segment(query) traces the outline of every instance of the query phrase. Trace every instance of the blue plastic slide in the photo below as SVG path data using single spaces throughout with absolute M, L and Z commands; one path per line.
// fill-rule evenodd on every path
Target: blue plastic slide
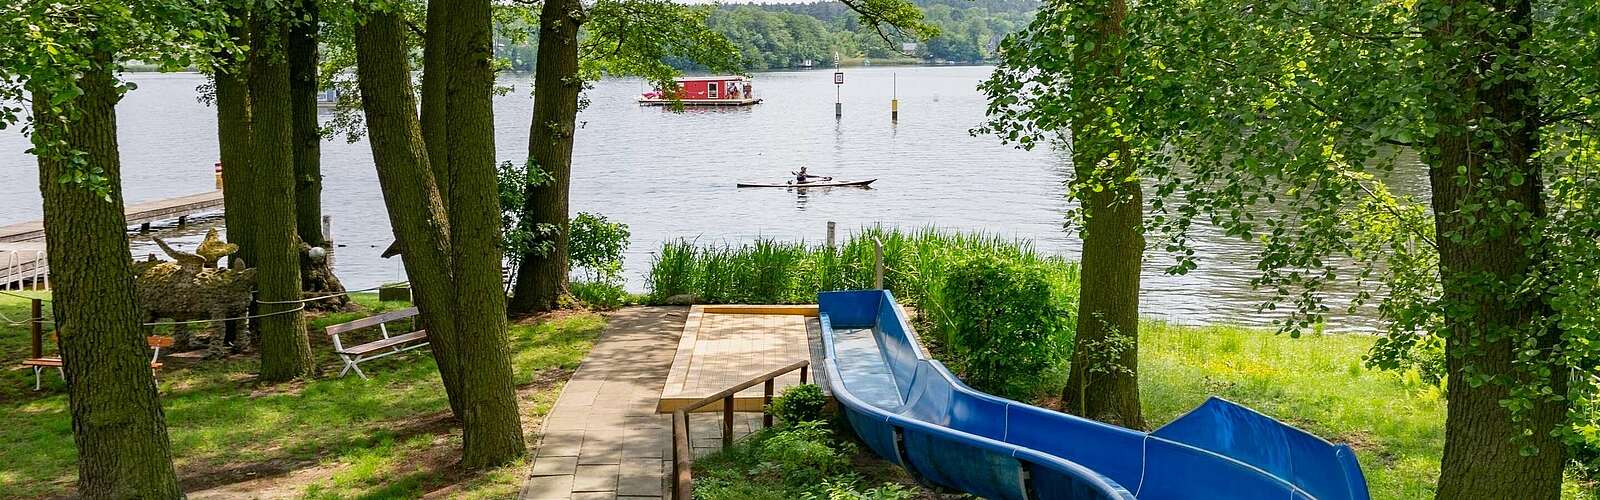
M 912 472 L 926 482 L 992 499 L 1309 499 L 1368 500 L 1367 485 L 1351 448 L 1335 444 L 1246 408 L 1216 397 L 1150 434 L 1113 426 L 988 395 L 965 386 L 921 349 L 904 313 L 887 290 L 824 292 L 819 295 L 820 322 L 826 349 L 826 369 L 831 390 L 858 436 L 878 455 Z

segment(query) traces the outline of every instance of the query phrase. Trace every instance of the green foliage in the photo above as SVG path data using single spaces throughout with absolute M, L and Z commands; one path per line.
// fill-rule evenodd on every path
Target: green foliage
M 1025 25 L 1038 3 L 1027 0 L 1015 2 L 953 2 L 917 1 L 912 3 L 922 7 L 922 23 L 935 29 L 916 34 L 882 31 L 874 24 L 861 22 L 856 12 L 843 3 L 756 4 L 723 5 L 707 19 L 709 27 L 728 38 L 742 53 L 746 69 L 755 70 L 796 67 L 808 60 L 818 66 L 844 65 L 861 58 L 915 61 L 922 59 L 969 62 L 994 59 L 991 43 Z M 902 53 L 899 42 L 925 41 L 911 54 Z M 680 67 L 694 68 L 689 62 L 674 62 Z M 885 36 L 896 43 L 885 42 Z
M 683 239 L 666 242 L 654 256 L 649 274 L 649 300 L 658 304 L 675 296 L 690 296 L 703 303 L 762 303 L 793 304 L 814 302 L 817 292 L 831 290 L 867 289 L 874 287 L 874 241 L 882 242 L 884 249 L 884 287 L 894 292 L 898 299 L 919 311 L 919 321 L 930 327 L 934 342 L 943 342 L 953 331 L 942 301 L 946 271 L 955 263 L 974 256 L 1023 262 L 1048 269 L 1047 278 L 1052 282 L 1050 297 L 1065 310 L 1075 309 L 1078 274 L 1076 264 L 1055 256 L 1040 255 L 1027 240 L 1012 240 L 980 233 L 945 232 L 933 227 L 909 231 L 869 226 L 846 238 L 835 247 L 761 239 L 741 245 L 700 245 Z
M 916 497 L 916 492 L 905 486 L 894 483 L 887 483 L 863 490 L 859 485 L 860 481 L 858 477 L 851 475 L 847 475 L 824 480 L 821 486 L 822 492 L 808 492 L 800 498 L 807 500 L 906 500 Z
M 571 267 L 576 270 L 582 270 L 587 281 L 604 282 L 608 283 L 618 281 L 622 270 L 623 256 L 629 243 L 630 233 L 626 224 L 611 221 L 602 215 L 581 212 L 570 221 L 569 234 L 568 255 Z
M 1118 123 L 1117 133 L 1147 156 L 1136 173 L 1153 192 L 1148 233 L 1177 260 L 1168 271 L 1183 274 L 1199 264 L 1191 234 L 1205 224 L 1258 247 L 1260 275 L 1251 283 L 1272 295 L 1262 307 L 1287 310 L 1280 329 L 1293 335 L 1315 328 L 1330 311 L 1330 284 L 1340 279 L 1378 285 L 1354 298 L 1354 306 L 1376 299 L 1387 323 L 1385 337 L 1371 352 L 1371 365 L 1405 370 L 1430 365 L 1428 345 L 1450 344 L 1454 356 L 1475 356 L 1494 348 L 1515 357 L 1509 369 L 1468 362 L 1455 374 L 1472 387 L 1502 383 L 1511 394 L 1501 402 L 1517 425 L 1528 425 L 1535 406 L 1558 406 L 1596 390 L 1594 377 L 1565 377 L 1600 369 L 1600 312 L 1593 306 L 1599 293 L 1600 235 L 1600 140 L 1599 81 L 1587 76 L 1600 72 L 1600 4 L 1584 0 L 1535 0 L 1514 8 L 1482 1 L 1359 2 L 1276 0 L 1250 3 L 1163 0 L 1134 3 L 1124 24 L 1126 38 L 1113 47 L 1099 47 L 1084 33 L 1097 19 L 1082 2 L 1053 2 L 1042 9 L 1033 24 L 1004 43 L 1005 61 L 982 89 L 989 95 L 991 123 L 977 130 L 1028 146 L 1060 143 L 1084 110 L 1105 109 Z M 1505 272 L 1454 270 L 1439 259 L 1442 244 L 1479 249 L 1513 234 L 1515 251 L 1496 251 Z M 1123 52 L 1127 66 L 1116 78 L 1079 82 L 1084 55 L 1099 49 Z M 1431 176 L 1426 197 L 1390 196 L 1383 179 Z M 1520 108 L 1515 116 L 1491 111 L 1496 101 Z M 1537 203 L 1514 196 L 1531 183 Z M 1562 429 L 1524 429 L 1527 436 L 1544 436 Z M 1445 157 L 1463 144 L 1470 159 Z
M 665 88 L 680 73 L 668 63 L 675 59 L 692 61 L 717 72 L 737 71 L 742 65 L 739 52 L 726 37 L 707 27 L 706 19 L 714 7 L 689 5 L 666 0 L 599 0 L 589 7 L 579 48 L 580 64 L 579 77 L 585 80 L 596 80 L 603 76 L 635 76 L 643 78 Z
M 627 291 L 620 282 L 612 281 L 598 281 L 576 280 L 569 283 L 569 294 L 585 308 L 600 310 L 614 310 L 637 302 L 636 297 Z
M 828 400 L 819 386 L 812 383 L 787 387 L 779 396 L 775 397 L 770 405 L 765 409 L 767 413 L 772 415 L 783 425 L 794 425 L 807 422 L 825 421 L 827 416 L 823 414 Z
M 913 497 L 914 490 L 885 479 L 905 480 L 903 472 L 874 458 L 854 458 L 863 452 L 838 430 L 821 421 L 809 421 L 779 428 L 765 429 L 743 439 L 729 449 L 695 461 L 695 498 L 725 500 L 778 499 L 900 500 Z
M 444 466 L 426 465 L 430 457 L 447 456 L 460 447 L 460 434 L 432 424 L 450 409 L 432 357 L 423 349 L 362 364 L 371 380 L 353 376 L 307 380 L 290 390 L 257 390 L 238 383 L 255 375 L 258 361 L 246 357 L 194 363 L 167 363 L 158 379 L 174 460 L 181 467 L 216 471 L 243 464 L 276 463 L 323 464 L 331 474 L 282 483 L 284 496 L 325 498 L 416 498 L 456 481 L 465 481 L 454 494 L 496 499 L 514 495 L 525 479 L 526 467 L 509 466 L 464 479 L 451 477 Z M 0 460 L 9 465 L 0 475 L 0 498 L 66 497 L 78 474 L 65 385 L 54 373 L 45 373 L 43 391 L 32 391 L 32 373 L 25 370 L 0 371 L 0 439 L 9 444 L 0 448 Z M 513 325 L 506 331 L 516 385 L 523 388 L 521 400 L 529 403 L 526 419 L 549 413 L 560 391 L 559 375 L 577 368 L 606 324 L 599 314 L 573 314 L 543 322 Z M 27 317 L 28 301 L 0 294 L 0 359 L 12 363 L 30 356 L 27 326 L 5 320 Z M 353 295 L 364 311 L 331 313 L 308 321 L 314 331 L 375 313 L 410 307 L 406 302 L 378 302 L 373 292 Z M 336 373 L 341 361 L 324 343 L 313 353 L 326 374 Z M 389 325 L 392 332 L 409 321 Z
M 967 383 L 980 390 L 1013 399 L 1029 400 L 1043 389 L 1048 379 L 1039 375 L 1058 371 L 1065 346 L 1070 345 L 1072 332 L 1071 314 L 1056 297 L 1058 292 L 1052 289 L 1051 270 L 1041 264 L 979 256 L 967 258 L 954 264 L 946 273 L 941 312 L 947 320 L 950 341 L 946 348 L 947 359 Z
M 236 42 L 226 39 L 224 27 L 230 18 L 221 13 L 221 1 L 137 0 L 89 0 L 69 2 L 14 0 L 0 5 L 0 57 L 0 131 L 22 122 L 22 132 L 32 139 L 28 154 L 65 161 L 72 169 L 54 182 L 80 185 L 109 200 L 112 189 L 102 165 L 91 165 L 85 154 L 67 143 L 68 126 L 76 120 L 83 90 L 77 85 L 80 77 L 90 74 L 118 74 L 128 60 L 138 60 L 166 71 L 176 71 L 207 62 L 212 53 L 234 47 Z M 119 95 L 135 89 L 135 84 L 123 81 L 116 89 Z
M 848 457 L 855 452 L 850 443 L 836 442 L 827 423 L 821 421 L 796 422 L 777 431 L 758 445 L 758 455 L 763 462 L 756 467 L 757 474 L 771 474 L 792 485 L 801 486 L 816 484 L 826 477 L 843 472 L 848 469 Z

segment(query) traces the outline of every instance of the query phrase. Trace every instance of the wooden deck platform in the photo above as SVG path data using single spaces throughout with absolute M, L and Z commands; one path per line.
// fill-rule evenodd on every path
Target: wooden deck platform
M 0 226 L 0 289 L 22 282 L 38 279 L 48 272 L 47 264 L 42 253 L 45 247 L 44 220 L 35 220 Z M 177 219 L 181 220 L 191 216 L 218 211 L 223 208 L 223 193 L 221 190 L 131 204 L 125 207 L 126 224 L 147 228 L 150 223 L 166 220 Z
M 821 380 L 824 355 L 816 305 L 806 306 L 694 306 L 688 316 L 656 411 L 669 413 L 698 400 L 799 360 L 809 359 L 813 365 L 809 371 L 810 381 L 827 388 Z M 735 396 L 735 411 L 758 412 L 762 410 L 763 388 L 758 385 Z M 776 392 L 780 393 L 786 387 L 799 384 L 799 372 L 793 372 L 775 379 Z M 723 405 L 713 404 L 697 410 L 702 412 L 721 411 Z

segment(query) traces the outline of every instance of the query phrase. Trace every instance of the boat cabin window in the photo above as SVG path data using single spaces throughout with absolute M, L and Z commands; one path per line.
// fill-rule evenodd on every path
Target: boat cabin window
M 717 99 L 719 96 L 719 82 L 712 81 L 707 83 L 707 99 Z

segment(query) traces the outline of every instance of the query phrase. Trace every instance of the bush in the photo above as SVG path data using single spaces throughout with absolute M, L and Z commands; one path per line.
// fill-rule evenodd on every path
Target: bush
M 832 438 L 832 433 L 825 422 L 815 421 L 795 423 L 779 430 L 760 443 L 758 455 L 761 460 L 758 473 L 771 474 L 792 485 L 814 485 L 830 475 L 844 471 L 848 465 L 848 456 L 854 452 L 853 447 L 845 443 L 835 443 Z
M 629 304 L 633 302 L 633 298 L 619 282 L 597 281 L 572 281 L 569 286 L 569 291 L 573 298 L 587 308 L 599 310 L 613 310 Z
M 947 348 L 951 363 L 969 384 L 980 390 L 1013 399 L 1029 400 L 1039 392 L 1041 382 L 1054 379 L 1043 375 L 1060 370 L 1063 350 L 1070 342 L 1072 322 L 1053 288 L 1049 269 L 1038 264 L 1011 259 L 978 257 L 958 262 L 947 273 L 943 290 L 942 312 L 952 335 Z
M 580 213 L 570 221 L 569 231 L 568 254 L 570 267 L 575 270 L 583 270 L 586 281 L 599 282 L 614 282 L 621 274 L 623 255 L 629 244 L 630 233 L 627 224 L 612 222 L 603 215 Z
M 805 422 L 813 422 L 825 420 L 824 412 L 826 404 L 826 398 L 820 387 L 813 383 L 787 387 L 766 409 L 767 413 L 772 414 L 782 425 L 793 425 Z

